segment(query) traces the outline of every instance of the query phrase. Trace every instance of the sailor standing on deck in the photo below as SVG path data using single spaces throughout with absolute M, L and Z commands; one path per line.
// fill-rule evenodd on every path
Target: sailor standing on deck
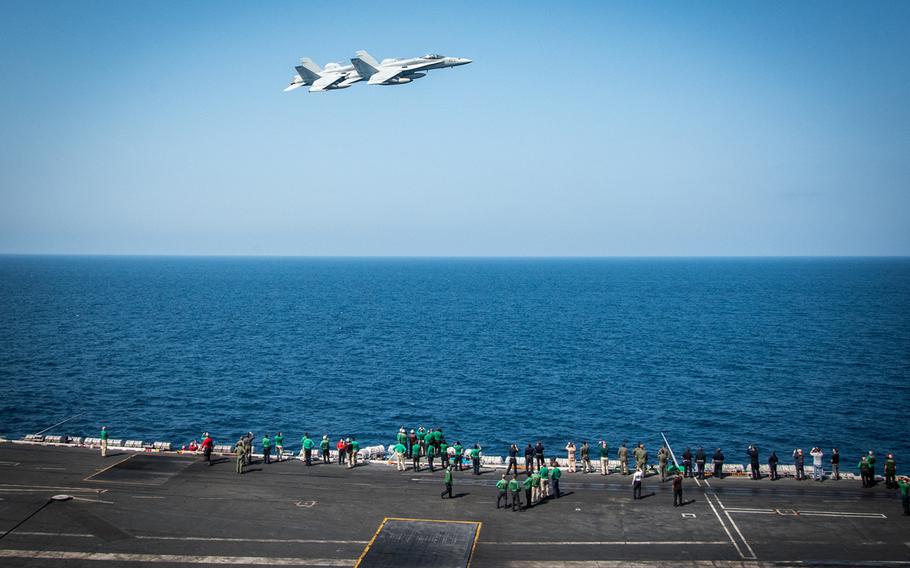
M 779 459 L 776 455 L 776 451 L 772 451 L 768 459 L 768 463 L 770 472 L 770 478 L 772 481 L 780 478 L 777 470 Z
M 348 439 L 348 458 L 349 462 L 348 464 L 348 468 L 356 467 L 357 463 L 359 448 L 359 443 L 356 439 L 356 437 L 352 437 Z
M 320 448 L 322 456 L 323 463 L 326 464 L 330 463 L 329 448 L 330 442 L 327 434 L 324 434 L 320 443 Z
M 538 470 L 540 478 L 540 500 L 542 501 L 549 497 L 549 469 L 544 463 Z
M 910 477 L 904 476 L 898 477 L 898 485 L 902 501 L 903 515 L 906 516 L 910 516 Z
M 813 459 L 813 479 L 816 481 L 823 481 L 824 477 L 823 464 L 823 452 L 819 447 L 815 447 L 809 452 Z
M 407 457 L 411 458 L 416 448 L 418 448 L 417 436 L 414 429 L 411 429 L 408 436 L 407 447 Z
M 718 447 L 713 457 L 714 477 L 718 479 L 723 479 L 723 465 L 725 460 L 725 456 L 721 450 L 722 449 Z
M 397 467 L 398 471 L 406 471 L 405 461 L 406 447 L 400 442 L 395 444 L 393 450 L 395 455 Z
M 500 503 L 504 501 L 504 508 L 509 508 L 508 493 L 508 486 L 509 484 L 506 480 L 506 475 L 502 473 L 501 479 L 497 481 L 496 485 L 498 492 L 496 507 L 497 509 L 501 508 Z
M 643 445 L 640 441 L 633 451 L 633 457 L 635 460 L 635 465 L 636 469 L 645 470 L 644 457 L 645 450 Z
M 480 464 L 481 460 L 480 453 L 482 449 L 480 445 L 476 443 L 474 447 L 471 451 L 471 457 L 473 464 L 473 469 L 474 475 L 480 475 Z
M 696 453 L 695 460 L 696 464 L 696 468 L 698 479 L 704 480 L 705 467 L 706 459 L 706 455 L 703 447 L 699 447 Z
M 898 487 L 895 479 L 896 471 L 896 463 L 893 458 L 893 454 L 888 454 L 884 464 L 884 471 L 886 487 L 890 489 L 895 489 Z
M 538 441 L 535 447 L 535 456 L 538 468 L 544 465 L 544 447 L 541 441 Z
M 587 441 L 583 441 L 583 443 L 580 450 L 580 454 L 582 463 L 582 473 L 589 473 L 593 471 L 590 460 L 590 447 Z
M 609 450 L 607 442 L 601 439 L 599 446 L 600 446 L 600 455 L 601 475 L 605 475 L 609 474 Z
M 752 479 L 757 480 L 761 477 L 760 473 L 760 469 L 759 455 L 758 448 L 751 443 L 748 447 L 747 452 L 750 458 L 750 462 L 751 474 Z
M 420 472 L 420 452 L 418 446 L 414 446 L 412 449 L 412 468 L 414 472 Z
M 628 466 L 628 450 L 626 446 L 626 442 L 623 442 L 620 446 L 618 450 L 618 459 L 620 463 L 620 469 L 622 475 L 628 475 L 629 471 Z
M 211 466 L 211 454 L 213 450 L 214 442 L 208 432 L 204 432 L 204 439 L 202 443 L 203 452 L 205 461 Z
M 561 497 L 561 493 L 559 485 L 559 481 L 562 473 L 557 463 L 554 459 L 549 471 L 550 483 L 552 491 L 555 495 L 557 499 Z
M 681 506 L 683 505 L 683 495 L 682 491 L 683 479 L 683 473 L 677 469 L 676 474 L 672 481 L 673 492 L 674 496 L 674 507 Z
M 449 447 L 444 437 L 441 437 L 438 446 L 441 464 L 444 469 L 448 468 L 450 464 L 449 453 Z
M 283 455 L 283 442 L 284 438 L 283 433 L 279 431 L 274 437 L 274 442 L 276 450 L 276 457 L 279 462 L 282 461 Z
M 839 463 L 840 457 L 839 453 L 838 448 L 833 448 L 831 458 L 832 476 L 834 480 L 840 480 L 839 469 Z
M 796 476 L 796 480 L 800 481 L 805 479 L 804 464 L 804 456 L 803 451 L 800 447 L 794 450 L 793 455 Z
M 271 462 L 270 458 L 272 441 L 268 433 L 265 433 L 263 437 L 261 442 L 263 450 L 263 460 L 264 464 L 270 464 Z
M 462 471 L 463 459 L 464 453 L 464 449 L 460 441 L 456 440 L 454 447 L 453 445 L 454 456 L 453 454 L 454 462 L 458 471 Z
M 306 432 L 301 440 L 302 449 L 303 449 L 306 466 L 312 466 L 312 451 L 315 445 L 313 441 L 309 436 L 309 432 Z
M 342 466 L 345 462 L 345 458 L 347 453 L 347 446 L 344 438 L 340 438 L 336 445 L 336 449 L 338 453 L 338 464 Z
M 106 457 L 107 455 L 108 440 L 109 434 L 106 426 L 102 426 L 100 434 L 100 441 L 101 457 Z
M 517 507 L 520 511 L 522 507 L 520 493 L 521 495 L 521 484 L 517 478 L 517 474 L 515 474 L 509 482 L 508 485 L 509 492 L 511 493 L 512 503 L 512 510 L 515 511 Z
M 641 468 L 642 467 L 638 467 L 633 475 L 632 481 L 633 489 L 633 500 L 641 499 L 642 482 L 643 478 L 643 472 Z
M 447 494 L 450 499 L 453 498 L 452 490 L 453 488 L 453 467 L 451 466 L 445 470 L 444 480 L 444 484 L 445 488 L 441 495 L 441 498 L 444 498 Z
M 252 442 L 254 437 L 252 432 L 247 432 L 249 433 L 242 438 L 243 442 L 244 452 L 244 465 L 251 465 L 252 461 Z
M 396 442 L 401 444 L 407 448 L 407 435 L 403 426 L 399 430 L 396 436 Z
M 526 475 L 530 476 L 534 469 L 533 463 L 534 451 L 533 447 L 529 442 L 524 452 Z
M 517 473 L 517 463 L 518 449 L 517 445 L 513 443 L 510 447 L 508 453 L 508 465 L 506 475 L 509 475 L 514 472 Z
M 435 451 L 435 447 L 433 443 L 428 443 L 426 446 L 426 454 L 428 466 L 431 473 L 435 472 L 434 463 Z
M 538 472 L 534 472 L 529 479 L 531 480 L 532 494 L 532 500 L 528 502 L 538 503 L 541 499 L 541 493 L 540 489 L 541 481 L 541 477 Z
M 243 469 L 245 457 L 245 449 L 244 445 L 243 438 L 241 438 L 236 442 L 234 450 L 236 464 L 236 468 L 235 470 L 237 474 L 243 474 Z
M 862 487 L 866 488 L 871 486 L 869 480 L 869 467 L 866 456 L 863 456 L 857 466 L 860 470 L 861 475 Z
M 567 455 L 567 468 L 570 473 L 576 473 L 576 447 L 573 441 L 569 441 L 566 447 Z
M 533 493 L 533 474 L 529 473 L 528 475 L 522 483 L 522 486 L 525 492 L 525 498 L 526 502 L 525 507 L 526 509 L 531 507 L 533 503 L 532 501 Z
M 693 477 L 692 470 L 692 454 L 690 448 L 687 447 L 685 451 L 682 456 L 684 471 L 684 477 Z
M 666 480 L 667 470 L 667 466 L 669 458 L 669 453 L 665 445 L 661 447 L 658 453 L 658 457 L 659 469 L 661 477 L 661 482 L 664 482 Z

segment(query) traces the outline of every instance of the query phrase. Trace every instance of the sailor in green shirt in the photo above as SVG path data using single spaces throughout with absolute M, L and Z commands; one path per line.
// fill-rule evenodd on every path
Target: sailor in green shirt
M 406 444 L 407 436 L 404 427 L 401 427 L 397 435 L 397 443 L 403 444 L 404 445 Z
M 448 445 L 445 440 L 446 439 L 441 439 L 439 445 L 439 449 L 442 467 L 447 469 L 450 464 L 449 456 L 448 451 Z
M 323 463 L 328 464 L 330 461 L 330 456 L 329 452 L 330 446 L 330 442 L 327 434 L 324 434 L 320 443 L 320 448 L 322 455 Z
M 481 448 L 479 444 L 475 444 L 474 448 L 470 452 L 471 459 L 472 459 L 474 475 L 480 475 L 480 454 Z
M 524 481 L 522 482 L 522 486 L 525 492 L 525 497 L 526 503 L 525 508 L 529 508 L 534 504 L 532 499 L 533 495 L 533 475 L 530 476 L 526 477 Z
M 99 438 L 100 438 L 100 442 L 101 456 L 106 458 L 107 454 L 108 440 L 109 434 L 106 426 L 102 426 Z
M 501 508 L 505 508 L 509 507 L 507 490 L 508 482 L 506 481 L 505 474 L 501 474 L 501 479 L 497 481 L 496 486 L 498 490 L 498 495 L 496 505 L 497 510 L 502 507 L 500 505 L 501 501 L 505 501 L 505 506 Z
M 406 447 L 400 441 L 394 445 L 393 451 L 395 455 L 397 466 L 398 471 L 405 471 L 405 464 L 404 459 L 406 451 Z
M 450 499 L 453 498 L 452 492 L 453 486 L 453 467 L 450 467 L 445 470 L 444 481 L 445 488 L 440 497 L 444 499 L 447 494 Z
M 600 441 L 599 449 L 600 453 L 601 475 L 605 475 L 609 474 L 609 451 L 608 444 L 604 441 Z
M 903 514 L 905 516 L 910 516 L 910 477 L 904 476 L 898 477 L 898 487 L 899 487 L 902 500 Z
M 426 455 L 429 468 L 431 472 L 435 472 L 434 463 L 435 452 L 435 448 L 432 444 L 428 444 L 426 450 Z
M 417 437 L 418 445 L 422 454 L 425 455 L 426 445 L 426 436 L 427 432 L 422 426 L 418 428 Z
M 539 472 L 535 472 L 531 477 L 533 491 L 532 492 L 533 502 L 536 504 L 542 500 L 541 489 L 541 476 Z
M 459 471 L 463 470 L 462 469 L 463 453 L 464 449 L 460 442 L 461 441 L 457 441 L 453 447 L 454 451 L 455 466 L 456 465 Z
M 549 469 L 545 463 L 539 467 L 540 487 L 539 500 L 543 500 L 549 498 Z
M 315 446 L 315 442 L 310 438 L 308 432 L 306 432 L 301 440 L 302 447 L 304 452 L 305 462 L 307 466 L 311 466 L 312 451 Z
M 420 472 L 420 454 L 419 449 L 415 446 L 412 450 L 412 468 L 414 472 Z
M 350 460 L 348 464 L 348 468 L 356 467 L 358 455 L 359 447 L 360 447 L 359 442 L 355 439 L 357 438 L 352 436 L 350 446 L 351 449 Z
M 263 437 L 261 442 L 263 449 L 263 460 L 265 464 L 270 464 L 270 456 L 272 441 L 267 432 Z
M 521 483 L 517 479 L 517 475 L 513 475 L 512 479 L 508 482 L 508 488 L 512 498 L 512 509 L 514 512 L 517 507 L 520 511 L 522 507 L 520 495 L 521 487 Z
M 876 459 L 874 454 L 872 450 L 869 450 L 866 459 L 868 467 L 869 473 L 869 486 L 873 486 L 876 484 L 875 473 L 875 465 Z
M 561 494 L 559 486 L 559 480 L 561 477 L 561 470 L 555 462 L 551 467 L 549 473 L 550 481 L 552 485 L 552 489 L 555 494 L 556 498 L 560 498 Z
M 276 450 L 276 456 L 278 461 L 281 461 L 283 456 L 283 443 L 284 437 L 282 432 L 278 432 L 274 437 L 274 442 Z
M 888 454 L 884 463 L 884 471 L 886 487 L 892 489 L 896 489 L 898 486 L 895 479 L 896 471 L 896 464 L 892 454 Z

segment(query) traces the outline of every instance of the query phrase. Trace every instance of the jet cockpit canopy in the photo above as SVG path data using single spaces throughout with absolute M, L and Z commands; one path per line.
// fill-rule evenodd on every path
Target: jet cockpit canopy
M 443 56 L 438 54 L 428 54 L 424 56 L 423 55 L 423 59 L 428 59 L 432 60 L 443 59 Z

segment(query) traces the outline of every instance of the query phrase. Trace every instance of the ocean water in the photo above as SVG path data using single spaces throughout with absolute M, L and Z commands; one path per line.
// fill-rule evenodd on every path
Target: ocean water
M 488 453 L 504 455 L 508 444 L 542 440 L 549 449 L 563 448 L 567 440 L 645 443 L 655 450 L 664 431 L 677 452 L 688 446 L 723 447 L 730 462 L 744 461 L 748 442 L 759 444 L 763 460 L 772 448 L 787 462 L 793 447 L 840 447 L 848 466 L 864 450 L 895 451 L 899 466 L 910 461 L 910 259 L 377 259 L 46 257 L 0 256 L 0 434 L 19 437 L 78 413 L 83 415 L 48 433 L 94 435 L 106 423 L 116 438 L 186 442 L 209 429 L 219 441 L 230 442 L 244 432 L 282 432 L 295 443 L 302 433 L 357 436 L 364 444 L 389 443 L 399 426 L 443 426 L 449 441 L 479 442 Z

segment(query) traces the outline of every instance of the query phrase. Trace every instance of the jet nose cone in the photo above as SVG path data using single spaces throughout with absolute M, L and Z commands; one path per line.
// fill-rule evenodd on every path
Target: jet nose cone
M 469 64 L 473 62 L 471 59 L 466 58 L 462 58 L 460 61 L 461 64 Z

